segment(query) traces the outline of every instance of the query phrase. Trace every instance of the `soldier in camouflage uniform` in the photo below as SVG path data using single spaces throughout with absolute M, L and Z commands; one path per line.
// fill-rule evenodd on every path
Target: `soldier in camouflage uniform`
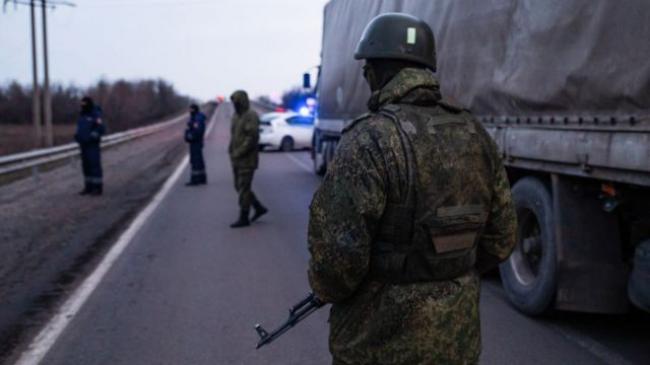
M 244 91 L 240 90 L 233 93 L 230 97 L 235 109 L 231 126 L 231 138 L 229 146 L 229 153 L 233 170 L 235 188 L 239 195 L 240 215 L 238 220 L 230 225 L 233 229 L 247 226 L 269 211 L 258 200 L 252 190 L 252 183 L 254 172 L 258 166 L 259 117 L 255 111 L 251 109 L 248 94 Z M 249 220 L 251 205 L 255 210 L 253 217 Z
M 336 364 L 477 364 L 481 348 L 479 313 L 479 274 L 493 268 L 509 255 L 515 244 L 516 223 L 507 176 L 495 144 L 469 112 L 442 102 L 438 82 L 435 77 L 435 53 L 433 33 L 426 23 L 405 14 L 383 14 L 368 24 L 354 57 L 367 60 L 363 72 L 373 92 L 368 105 L 371 112 L 355 120 L 345 128 L 332 164 L 310 207 L 309 240 L 309 281 L 316 295 L 332 305 L 330 316 L 330 349 Z

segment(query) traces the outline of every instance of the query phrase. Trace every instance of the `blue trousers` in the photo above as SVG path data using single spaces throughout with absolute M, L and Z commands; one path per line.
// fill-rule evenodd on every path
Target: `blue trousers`
M 207 179 L 205 168 L 205 164 L 203 156 L 203 143 L 190 143 L 189 146 L 190 154 L 191 176 L 191 182 L 196 183 L 205 183 Z
M 103 183 L 103 174 L 101 162 L 101 149 L 99 143 L 94 143 L 90 144 L 80 144 L 82 168 L 86 186 L 101 186 Z

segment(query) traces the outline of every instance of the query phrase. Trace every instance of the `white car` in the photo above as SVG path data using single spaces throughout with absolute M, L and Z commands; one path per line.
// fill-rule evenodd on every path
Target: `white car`
M 290 151 L 294 149 L 311 148 L 314 128 L 314 120 L 313 116 L 306 116 L 293 112 L 289 112 L 279 113 L 275 112 L 262 115 L 260 119 L 260 136 L 259 143 L 260 149 L 268 148 L 277 149 L 284 151 Z

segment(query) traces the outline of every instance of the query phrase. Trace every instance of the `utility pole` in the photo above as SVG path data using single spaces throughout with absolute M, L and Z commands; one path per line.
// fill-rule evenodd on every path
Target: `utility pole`
M 35 12 L 35 0 L 31 0 L 30 4 L 31 26 L 32 56 L 32 70 L 33 76 L 32 99 L 32 120 L 34 127 L 34 147 L 37 148 L 41 146 L 42 140 L 41 118 L 40 105 L 40 92 L 38 81 L 37 60 L 36 37 Z
M 43 45 L 44 72 L 43 103 L 43 113 L 45 129 L 45 145 L 49 147 L 53 146 L 54 142 L 53 134 L 51 98 L 49 80 L 49 71 L 48 48 L 46 4 L 46 0 L 42 0 L 42 29 L 43 33 L 42 37 Z
M 47 25 L 47 7 L 54 8 L 58 5 L 62 5 L 74 7 L 74 3 L 64 0 L 28 0 L 3 0 L 3 10 L 5 10 L 7 3 L 12 2 L 16 5 L 26 5 L 30 6 L 32 54 L 33 90 L 32 101 L 32 119 L 34 127 L 34 148 L 42 147 L 44 141 L 46 146 L 52 146 L 54 142 L 53 133 L 51 95 L 49 81 L 49 65 L 48 48 Z M 41 115 L 41 95 L 38 80 L 37 48 L 36 41 L 35 6 L 40 3 L 42 10 L 42 24 L 44 71 L 43 106 L 43 110 Z M 41 122 L 41 117 L 43 117 L 45 125 L 45 139 L 43 142 L 43 132 Z

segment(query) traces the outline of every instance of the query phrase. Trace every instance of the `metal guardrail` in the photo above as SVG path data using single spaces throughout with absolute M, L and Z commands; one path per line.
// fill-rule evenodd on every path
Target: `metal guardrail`
M 77 142 L 49 148 L 39 149 L 27 152 L 8 155 L 0 157 L 0 176 L 17 172 L 29 169 L 37 169 L 39 166 L 48 164 L 78 155 L 79 149 Z M 169 120 L 164 122 L 104 136 L 101 143 L 102 147 L 112 146 L 138 138 L 149 135 L 181 122 L 186 119 L 184 116 L 177 116 Z

